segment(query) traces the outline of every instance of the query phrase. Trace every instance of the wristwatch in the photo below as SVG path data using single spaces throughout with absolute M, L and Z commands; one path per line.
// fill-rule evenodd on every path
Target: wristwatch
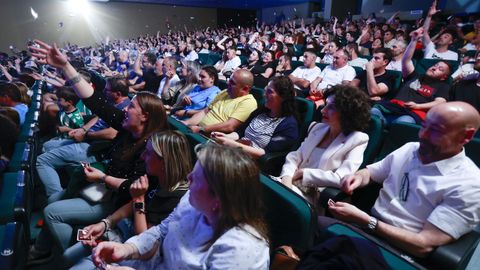
M 142 213 L 145 213 L 145 203 L 143 202 L 133 202 L 133 207 L 135 211 L 138 211 Z
M 370 216 L 369 221 L 369 223 L 367 225 L 368 229 L 372 231 L 375 231 L 377 227 L 378 223 L 378 219 L 372 216 Z

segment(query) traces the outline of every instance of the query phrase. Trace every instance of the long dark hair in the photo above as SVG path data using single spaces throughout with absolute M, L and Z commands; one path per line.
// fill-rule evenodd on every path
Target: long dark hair
M 279 76 L 271 79 L 270 83 L 271 83 L 276 92 L 282 99 L 281 112 L 281 116 L 284 117 L 293 116 L 297 117 L 297 111 L 295 99 L 295 91 L 294 86 L 291 80 L 286 76 Z

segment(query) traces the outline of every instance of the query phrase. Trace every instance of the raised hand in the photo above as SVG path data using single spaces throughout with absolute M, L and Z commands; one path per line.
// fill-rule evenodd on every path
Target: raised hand
M 434 15 L 439 12 L 441 11 L 436 8 L 437 4 L 437 0 L 434 0 L 428 12 L 428 16 L 430 17 Z
M 38 58 L 38 62 L 42 64 L 48 64 L 57 68 L 63 68 L 67 65 L 68 61 L 67 57 L 62 54 L 55 43 L 51 46 L 44 42 L 39 40 L 34 40 L 34 42 L 40 47 L 32 46 L 29 47 L 32 52 L 32 55 Z

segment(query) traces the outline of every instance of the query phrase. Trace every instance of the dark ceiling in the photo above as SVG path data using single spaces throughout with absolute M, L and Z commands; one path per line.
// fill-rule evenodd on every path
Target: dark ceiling
M 216 8 L 246 9 L 258 9 L 270 7 L 290 5 L 298 4 L 308 2 L 322 2 L 322 0 L 312 0 L 308 1 L 304 0 L 237 0 L 239 1 L 231 0 L 110 0 L 110 2 L 130 2 L 160 4 L 175 6 L 186 6 Z

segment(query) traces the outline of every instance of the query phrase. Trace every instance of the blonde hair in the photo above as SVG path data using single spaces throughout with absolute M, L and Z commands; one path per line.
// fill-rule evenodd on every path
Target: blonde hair
M 188 185 L 186 178 L 192 169 L 192 159 L 188 141 L 185 135 L 177 131 L 165 131 L 161 132 L 155 133 L 150 138 L 152 147 L 156 154 L 163 157 L 165 172 L 165 177 L 164 181 L 160 183 L 161 187 L 170 191 L 173 191 L 179 187 L 184 187 Z
M 248 154 L 245 153 L 240 149 L 222 146 L 214 144 L 208 144 L 199 150 L 198 155 L 198 160 L 202 166 L 208 184 L 211 192 L 215 196 L 220 200 L 220 205 L 218 221 L 215 227 L 213 237 L 206 243 L 208 247 L 215 242 L 224 232 L 234 227 L 242 225 L 249 225 L 256 229 L 262 238 L 268 241 L 268 232 L 266 223 L 264 219 L 264 209 L 262 187 L 260 183 L 260 173 L 258 167 Z

